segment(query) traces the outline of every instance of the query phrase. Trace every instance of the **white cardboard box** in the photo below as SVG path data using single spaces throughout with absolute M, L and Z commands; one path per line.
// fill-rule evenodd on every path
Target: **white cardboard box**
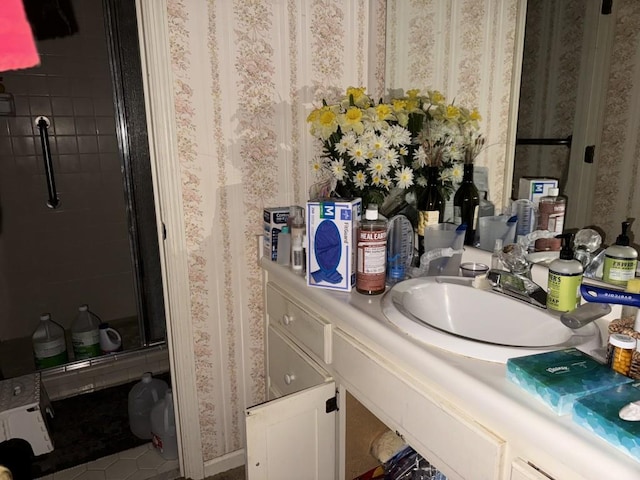
M 362 213 L 362 202 L 359 197 L 351 200 L 339 199 L 326 199 L 307 202 L 307 285 L 311 286 L 343 291 L 350 291 L 355 283 L 356 251 L 356 237 L 357 229 Z
M 558 180 L 549 178 L 534 178 L 524 177 L 519 179 L 519 188 L 518 199 L 528 199 L 537 205 L 541 197 L 549 195 L 549 189 L 558 187 Z
M 46 414 L 53 416 L 53 411 L 47 394 L 41 382 L 40 373 L 36 373 L 5 380 L 0 382 L 0 441 L 16 438 L 21 438 L 29 442 L 36 456 L 51 452 L 54 448 L 46 420 Z

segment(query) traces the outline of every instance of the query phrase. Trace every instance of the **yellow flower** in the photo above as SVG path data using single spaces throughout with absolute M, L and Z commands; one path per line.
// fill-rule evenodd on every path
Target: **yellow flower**
M 356 107 L 349 107 L 345 113 L 338 116 L 338 122 L 343 132 L 347 132 L 352 130 L 358 134 L 362 134 L 364 130 L 364 125 L 362 122 L 363 117 L 362 110 Z
M 470 120 L 475 121 L 481 121 L 482 119 L 481 115 L 480 114 L 477 109 L 473 109 L 470 113 L 469 116 Z
M 391 106 L 387 104 L 378 104 L 375 108 L 376 117 L 378 121 L 383 121 L 388 120 L 393 118 L 393 112 Z
M 443 94 L 436 90 L 432 91 L 428 91 L 428 98 L 431 104 L 436 105 L 440 105 L 444 103 L 445 102 L 445 98 Z
M 315 136 L 316 134 L 326 141 L 338 128 L 338 119 L 336 114 L 331 107 L 325 106 L 320 109 L 317 109 L 311 112 L 307 119 L 307 121 L 311 123 L 311 131 Z
M 411 99 L 417 99 L 418 96 L 420 92 L 420 89 L 411 89 L 406 92 L 407 93 L 407 97 Z
M 393 109 L 397 112 L 400 112 L 405 110 L 407 105 L 407 100 L 403 99 L 393 99 L 392 102 Z
M 460 109 L 456 106 L 452 105 L 448 105 L 446 108 L 445 114 L 445 118 L 450 121 L 453 121 L 458 119 L 460 115 Z
M 346 93 L 346 98 L 348 99 L 353 95 L 353 101 L 356 106 L 361 106 L 369 101 L 369 100 L 366 94 L 366 87 L 348 87 Z

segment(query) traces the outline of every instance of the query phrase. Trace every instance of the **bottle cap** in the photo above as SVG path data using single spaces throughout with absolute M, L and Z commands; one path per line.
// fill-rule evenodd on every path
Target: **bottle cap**
M 289 227 L 287 226 L 283 226 L 280 233 L 289 233 Z
M 365 219 L 368 220 L 377 220 L 378 218 L 378 205 L 376 204 L 369 204 L 367 207 L 365 214 Z
M 621 234 L 617 237 L 616 241 L 616 245 L 625 246 L 629 246 L 630 241 L 628 236 L 627 233 L 630 223 L 626 221 L 622 223 L 622 229 Z
M 40 320 L 43 321 L 51 320 L 50 319 L 50 314 L 48 313 L 44 313 L 40 316 Z
M 626 291 L 630 293 L 640 293 L 640 278 L 632 278 L 634 279 L 629 279 L 627 282 Z
M 84 305 L 79 306 L 78 310 L 82 312 L 89 310 L 88 309 L 88 305 L 86 304 L 82 304 Z
M 555 187 L 551 187 L 548 192 L 548 196 L 557 197 L 559 194 L 559 188 Z
M 609 343 L 614 346 L 626 349 L 636 349 L 636 339 L 628 335 L 622 334 L 611 334 L 609 338 Z

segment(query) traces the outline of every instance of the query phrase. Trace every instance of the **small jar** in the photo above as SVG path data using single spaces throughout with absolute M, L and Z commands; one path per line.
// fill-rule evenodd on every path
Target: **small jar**
M 628 376 L 631 366 L 633 354 L 636 347 L 636 339 L 628 335 L 622 334 L 611 334 L 609 338 L 610 349 L 609 366 L 618 373 Z

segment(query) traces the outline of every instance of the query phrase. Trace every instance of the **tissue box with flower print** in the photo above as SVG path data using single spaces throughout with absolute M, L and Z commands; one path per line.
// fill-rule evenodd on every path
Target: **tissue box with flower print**
M 543 402 L 559 415 L 569 414 L 575 401 L 583 396 L 634 381 L 617 373 L 576 348 L 561 350 L 508 359 L 507 364 L 507 378 Z
M 630 421 L 621 419 L 618 412 L 628 403 L 640 400 L 640 382 L 634 382 L 586 396 L 576 401 L 573 407 L 573 421 L 600 437 L 636 460 L 640 462 L 640 421 Z

